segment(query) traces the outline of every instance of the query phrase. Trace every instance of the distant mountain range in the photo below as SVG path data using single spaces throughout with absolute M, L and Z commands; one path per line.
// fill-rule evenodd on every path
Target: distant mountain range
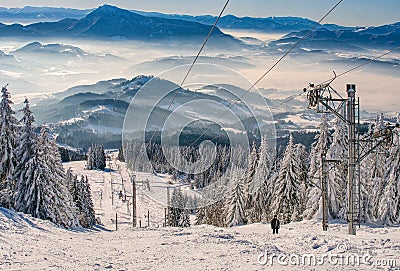
M 61 19 L 55 22 L 42 22 L 26 25 L 16 24 L 8 25 L 0 23 L 0 36 L 35 37 L 67 37 L 123 40 L 124 39 L 132 39 L 149 41 L 178 39 L 188 41 L 195 39 L 203 39 L 208 34 L 210 27 L 215 21 L 216 17 L 210 15 L 196 16 L 159 13 L 155 12 L 129 11 L 108 5 L 104 5 L 94 10 L 81 10 L 61 8 L 35 7 L 16 8 L 12 9 L 0 8 L 0 21 L 24 18 L 39 21 Z M 390 48 L 400 45 L 400 23 L 373 27 L 348 27 L 331 24 L 320 25 L 318 29 L 301 44 L 314 50 L 327 49 L 359 50 L 365 48 Z M 309 19 L 294 17 L 270 17 L 266 18 L 238 17 L 231 15 L 221 17 L 210 43 L 223 41 L 225 46 L 242 43 L 229 35 L 224 34 L 219 28 L 258 31 L 269 33 L 282 33 L 287 35 L 280 39 L 272 42 L 271 46 L 280 46 L 297 42 L 312 27 L 318 23 Z
M 309 19 L 297 17 L 271 17 L 263 18 L 243 17 L 239 17 L 232 15 L 225 15 L 219 20 L 218 25 L 221 28 L 243 30 L 250 30 L 271 33 L 286 33 L 308 29 L 316 25 L 318 23 Z M 165 14 L 154 12 L 133 11 L 139 14 L 149 16 L 178 19 L 197 22 L 204 24 L 212 25 L 216 21 L 217 17 L 209 15 L 197 16 L 170 14 Z M 345 28 L 345 27 L 334 25 L 327 25 L 330 29 Z
M 112 6 L 108 5 L 103 5 L 90 13 L 81 19 L 66 19 L 56 22 L 43 22 L 30 24 L 25 26 L 20 24 L 7 25 L 3 24 L 0 25 L 0 36 L 35 37 L 63 37 L 86 38 L 109 39 L 119 40 L 130 39 L 152 41 L 178 38 L 189 41 L 191 40 L 204 39 L 210 30 L 210 26 L 199 23 L 180 20 L 155 17 L 148 17 Z M 213 33 L 213 41 L 223 41 L 226 45 L 233 44 L 240 44 L 240 41 L 236 40 L 232 37 L 222 33 L 217 27 Z
M 21 22 L 30 21 L 56 21 L 67 18 L 76 19 L 80 19 L 87 15 L 91 10 L 82 10 L 67 8 L 40 7 L 39 7 L 28 6 L 21 8 L 6 8 L 0 7 L 0 21 L 17 21 Z
M 286 33 L 308 29 L 316 24 L 316 22 L 305 18 L 293 17 L 269 17 L 263 18 L 243 17 L 239 17 L 232 15 L 224 15 L 219 21 L 218 26 L 221 28 L 233 29 L 252 30 L 273 33 Z M 90 13 L 94 9 L 88 9 L 82 10 L 66 8 L 38 7 L 27 6 L 23 8 L 0 8 L 0 21 L 57 21 L 68 18 L 71 19 L 81 19 Z M 209 25 L 213 25 L 217 17 L 209 15 L 196 16 L 175 14 L 167 14 L 156 12 L 147 12 L 135 10 L 131 10 L 131 12 L 142 15 L 146 17 L 153 17 L 189 21 Z M 331 24 L 325 24 L 324 27 L 334 30 L 337 29 L 347 29 L 347 27 Z
M 243 17 L 239 17 L 232 15 L 225 15 L 219 20 L 218 27 L 230 29 L 249 30 L 260 31 L 270 33 L 286 33 L 308 29 L 316 24 L 316 22 L 305 18 L 293 17 L 269 17 L 263 18 Z M 88 15 L 94 9 L 87 9 L 83 10 L 64 8 L 40 7 L 34 7 L 29 6 L 22 8 L 4 8 L 0 7 L 0 21 L 4 21 L 8 22 L 12 21 L 17 22 L 32 21 L 30 22 L 58 21 L 64 19 L 81 19 Z M 197 16 L 174 14 L 167 14 L 155 12 L 147 12 L 135 10 L 131 10 L 131 12 L 147 17 L 181 20 L 192 22 L 196 22 L 207 25 L 213 25 L 216 19 L 216 16 L 206 15 Z M 337 29 L 347 29 L 347 27 L 331 24 L 325 24 L 324 27 L 334 30 Z
M 361 51 L 365 49 L 391 49 L 400 46 L 400 22 L 393 24 L 375 27 L 368 27 L 362 28 L 358 27 L 349 29 L 342 29 L 332 30 L 323 27 L 316 30 L 304 40 L 301 42 L 301 46 L 297 47 L 299 51 L 301 47 L 305 47 L 311 50 L 321 50 L 333 52 L 338 52 L 342 50 L 347 51 Z M 281 47 L 289 47 L 293 44 L 297 43 L 302 37 L 309 33 L 305 30 L 297 32 L 292 32 L 277 40 L 269 43 L 270 46 L 280 47 L 283 51 L 285 49 Z

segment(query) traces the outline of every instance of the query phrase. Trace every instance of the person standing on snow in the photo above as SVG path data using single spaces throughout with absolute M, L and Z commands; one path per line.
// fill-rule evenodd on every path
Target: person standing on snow
M 278 230 L 280 227 L 280 222 L 276 215 L 275 215 L 273 219 L 271 221 L 271 227 L 273 231 L 273 234 L 276 234 L 274 233 L 278 234 Z

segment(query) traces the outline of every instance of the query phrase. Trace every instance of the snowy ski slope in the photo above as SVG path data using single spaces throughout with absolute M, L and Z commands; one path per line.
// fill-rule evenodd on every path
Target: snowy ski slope
M 166 195 L 165 188 L 156 189 L 156 185 L 163 186 L 171 179 L 165 175 L 157 176 L 145 173 L 137 173 L 138 191 L 138 220 L 142 220 L 142 226 L 147 226 L 147 210 L 150 210 L 150 228 L 131 228 L 131 208 L 129 200 L 124 202 L 119 198 L 118 193 L 125 188 L 127 196 L 132 195 L 128 172 L 124 163 L 117 162 L 114 157 L 106 172 L 94 171 L 85 171 L 85 162 L 73 162 L 65 164 L 66 168 L 71 167 L 75 173 L 89 175 L 96 212 L 105 226 L 98 226 L 91 230 L 66 230 L 58 227 L 51 223 L 5 209 L 0 208 L 0 270 L 174 270 L 366 270 L 400 270 L 400 227 L 361 226 L 356 236 L 347 236 L 347 225 L 340 222 L 330 224 L 328 232 L 323 232 L 319 221 L 305 221 L 283 225 L 279 235 L 273 235 L 268 224 L 255 224 L 230 228 L 219 228 L 206 225 L 194 226 L 182 229 L 161 227 L 164 220 L 164 205 L 151 199 L 148 195 L 163 200 L 162 195 Z M 321 265 L 293 265 L 289 260 L 294 262 L 305 255 L 313 255 L 320 260 L 324 255 L 367 256 L 371 265 L 340 264 L 340 261 L 332 262 L 326 257 Z M 115 232 L 115 213 L 118 213 L 119 227 Z M 277 261 L 279 255 L 287 255 L 286 260 Z M 275 257 L 272 265 L 265 259 L 270 259 L 273 253 Z M 150 183 L 150 192 L 146 183 L 148 179 Z M 188 193 L 190 189 L 184 188 Z

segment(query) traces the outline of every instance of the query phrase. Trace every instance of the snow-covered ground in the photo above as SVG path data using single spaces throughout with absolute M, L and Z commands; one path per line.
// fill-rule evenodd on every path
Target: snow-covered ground
M 190 189 L 189 185 L 173 181 L 170 175 L 139 172 L 129 172 L 125 164 L 116 159 L 117 151 L 107 153 L 112 159 L 107 161 L 107 167 L 105 171 L 89 171 L 85 169 L 86 162 L 82 161 L 64 163 L 66 169 L 71 168 L 73 172 L 79 176 L 84 175 L 88 177 L 91 187 L 92 197 L 97 217 L 99 217 L 105 226 L 111 228 L 115 228 L 115 218 L 117 213 L 119 227 L 131 227 L 132 223 L 132 184 L 131 179 L 133 174 L 135 176 L 137 199 L 137 226 L 147 226 L 149 222 L 151 227 L 162 227 L 165 222 L 165 208 L 167 204 L 167 191 L 172 194 L 173 188 L 180 187 L 183 193 L 188 195 L 201 197 L 196 191 Z M 150 213 L 150 219 L 146 218 Z M 122 197 L 120 198 L 120 192 L 122 192 Z
M 319 224 L 314 221 L 306 221 L 283 226 L 280 235 L 272 235 L 268 225 L 258 224 L 225 229 L 202 225 L 184 229 L 176 228 L 137 228 L 133 230 L 127 227 L 115 231 L 111 228 L 99 228 L 89 231 L 70 231 L 56 227 L 49 223 L 11 212 L 5 209 L 0 209 L 0 258 L 0 270 L 400 270 L 400 243 L 399 228 L 371 228 L 361 227 L 357 236 L 347 236 L 345 224 L 333 224 L 327 232 L 323 233 Z M 296 254 L 300 260 L 303 255 L 315 255 L 318 261 L 324 254 L 335 256 L 338 244 L 340 249 L 349 248 L 342 256 L 352 256 L 356 251 L 362 260 L 365 254 L 362 250 L 370 249 L 370 262 L 397 260 L 397 267 L 381 267 L 365 265 L 356 266 L 341 264 L 336 257 L 330 262 L 327 255 L 323 266 L 293 265 L 284 266 L 278 263 L 278 258 L 274 258 L 274 265 L 264 264 L 266 252 L 277 256 L 281 254 L 290 255 L 292 261 L 296 261 Z M 279 259 L 285 263 L 289 263 L 289 259 Z
M 40 220 L 5 209 L 0 209 L 0 270 L 236 270 L 400 270 L 400 227 L 387 228 L 368 226 L 361 226 L 356 236 L 347 235 L 347 225 L 339 222 L 330 224 L 328 232 L 323 232 L 319 221 L 305 221 L 282 226 L 280 235 L 273 235 L 269 225 L 257 224 L 228 228 L 219 228 L 207 225 L 193 226 L 189 228 L 163 228 L 164 208 L 162 195 L 166 195 L 165 185 L 172 180 L 166 175 L 157 176 L 145 173 L 136 173 L 138 195 L 138 218 L 144 227 L 132 229 L 131 190 L 130 177 L 125 164 L 116 161 L 114 154 L 112 161 L 107 163 L 108 168 L 105 172 L 84 170 L 85 162 L 73 162 L 65 164 L 66 168 L 71 167 L 75 173 L 87 175 L 91 184 L 96 213 L 101 219 L 104 225 L 91 230 L 66 230 L 55 226 L 49 222 Z M 119 191 L 126 191 L 127 198 L 125 202 L 119 198 Z M 119 221 L 118 230 L 115 230 L 115 216 L 117 212 Z M 150 211 L 150 227 L 146 228 L 147 224 L 147 211 Z M 363 263 L 363 260 L 376 265 L 372 266 Z M 355 265 L 360 258 L 360 266 Z M 189 194 L 190 188 L 184 188 Z M 149 179 L 150 189 L 147 184 Z M 323 265 L 318 265 L 319 260 Z

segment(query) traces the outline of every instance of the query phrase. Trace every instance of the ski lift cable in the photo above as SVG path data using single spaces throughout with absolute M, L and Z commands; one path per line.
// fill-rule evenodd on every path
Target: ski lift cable
M 345 75 L 371 63 L 379 59 L 396 51 L 400 50 L 400 46 L 386 52 L 371 59 L 367 61 L 366 62 L 356 66 L 338 75 L 321 83 L 318 85 L 322 85 L 326 83 L 327 83 L 332 80 Z
M 327 12 L 313 27 L 308 30 L 306 34 L 299 39 L 289 50 L 285 52 L 286 53 L 280 57 L 276 63 L 269 68 L 257 81 L 253 84 L 243 96 L 245 95 L 267 76 L 281 61 L 285 58 L 304 40 L 310 36 L 313 32 L 326 18 L 327 17 L 340 5 L 343 0 L 341 0 Z
M 356 70 L 373 62 L 379 59 L 396 51 L 400 50 L 400 46 L 375 57 L 365 62 L 354 67 L 331 78 L 317 85 L 320 85 L 318 86 L 328 83 L 333 80 L 339 77 L 341 77 Z M 277 109 L 286 104 L 290 101 L 304 94 L 304 90 L 298 94 L 295 94 L 286 98 L 285 101 L 278 105 L 274 107 L 270 108 L 271 109 Z
M 245 95 L 246 95 L 259 83 L 274 69 L 278 66 L 278 64 L 284 60 L 302 41 L 308 38 L 318 26 L 320 26 L 323 21 L 344 1 L 340 0 L 337 4 L 332 7 L 318 22 L 316 22 L 314 26 L 310 28 L 307 32 L 307 34 L 303 35 L 298 41 L 275 62 L 264 74 L 247 89 L 243 95 L 239 97 L 239 99 L 232 103 L 222 115 L 218 120 L 217 122 L 223 118 L 235 104 L 242 100 Z M 209 127 L 205 132 L 200 135 L 189 147 L 193 146 L 196 142 L 204 136 L 210 129 Z
M 220 13 L 211 28 L 208 34 L 201 47 L 184 77 L 179 87 L 180 88 L 182 88 L 189 75 L 203 50 L 208 41 L 212 34 L 217 24 L 222 16 L 230 1 L 231 0 L 227 0 Z M 164 113 L 161 119 L 163 123 L 167 114 L 175 100 L 179 92 L 179 89 L 177 89 L 167 109 Z M 155 135 L 156 131 L 154 131 L 149 141 L 150 142 L 152 141 Z

